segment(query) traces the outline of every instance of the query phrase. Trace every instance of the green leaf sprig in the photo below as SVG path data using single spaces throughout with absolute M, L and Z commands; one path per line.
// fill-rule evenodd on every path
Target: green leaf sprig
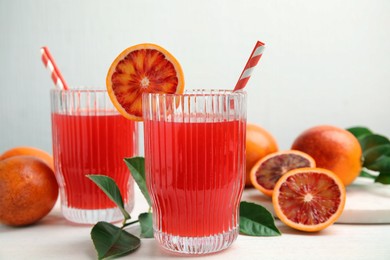
M 107 176 L 101 175 L 87 175 L 87 177 L 93 181 L 118 207 L 121 211 L 124 217 L 121 228 L 110 223 L 102 221 L 98 222 L 91 230 L 91 237 L 98 255 L 98 259 L 110 259 L 126 255 L 136 250 L 140 246 L 141 242 L 140 238 L 124 230 L 124 228 L 131 225 L 139 222 L 141 229 L 141 237 L 148 238 L 153 237 L 152 221 L 152 217 L 150 199 L 146 189 L 144 170 L 144 158 L 140 157 L 132 157 L 134 158 L 124 159 L 134 179 L 144 195 L 149 204 L 148 212 L 142 213 L 139 215 L 138 220 L 130 222 L 131 217 L 124 207 L 124 203 L 119 188 L 113 179 Z
M 97 223 L 91 230 L 91 237 L 98 255 L 98 259 L 110 259 L 126 255 L 135 251 L 140 246 L 141 242 L 140 238 L 124 230 L 124 228 L 135 223 L 139 223 L 141 228 L 141 237 L 146 238 L 152 238 L 153 234 L 151 204 L 151 200 L 146 186 L 144 161 L 144 157 L 135 157 L 131 158 L 125 158 L 124 160 L 134 179 L 148 203 L 149 207 L 148 212 L 141 213 L 136 221 L 128 222 L 131 218 L 130 214 L 125 210 L 123 200 L 118 187 L 112 178 L 102 175 L 87 175 L 120 209 L 124 217 L 121 228 L 110 223 L 102 221 Z M 240 204 L 240 233 L 253 236 L 277 236 L 282 234 L 275 225 L 273 216 L 268 210 L 258 204 L 242 201 Z
M 366 177 L 374 179 L 376 183 L 377 182 L 385 184 L 390 184 L 390 140 L 386 137 L 382 135 L 378 134 L 372 132 L 369 128 L 359 126 L 346 129 L 350 132 L 357 138 L 361 146 L 363 154 L 363 168 L 360 174 L 361 177 Z M 376 172 L 374 174 L 371 172 Z

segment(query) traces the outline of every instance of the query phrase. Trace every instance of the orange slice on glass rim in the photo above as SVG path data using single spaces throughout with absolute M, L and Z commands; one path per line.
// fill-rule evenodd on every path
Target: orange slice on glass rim
M 116 108 L 123 116 L 131 120 L 142 121 L 142 95 L 144 92 L 151 93 L 164 93 L 169 94 L 178 93 L 182 93 L 184 89 L 184 78 L 182 69 L 180 64 L 173 55 L 163 48 L 155 44 L 147 43 L 143 43 L 128 48 L 123 51 L 118 56 L 113 62 L 110 67 L 106 79 L 106 84 L 109 97 Z
M 266 195 L 271 197 L 273 193 L 274 187 L 276 183 L 280 178 L 284 174 L 293 169 L 299 168 L 310 167 L 315 167 L 316 165 L 315 160 L 309 155 L 303 152 L 295 150 L 288 150 L 284 151 L 280 151 L 269 154 L 258 161 L 252 168 L 250 174 L 250 179 L 252 184 L 256 189 L 260 191 Z
M 346 197 L 346 192 L 345 187 L 341 180 L 332 172 L 328 170 L 320 168 L 300 168 L 289 171 L 279 179 L 274 188 L 272 199 L 275 213 L 280 220 L 288 226 L 298 230 L 309 232 L 320 231 L 334 223 L 338 219 L 342 213 L 344 208 Z

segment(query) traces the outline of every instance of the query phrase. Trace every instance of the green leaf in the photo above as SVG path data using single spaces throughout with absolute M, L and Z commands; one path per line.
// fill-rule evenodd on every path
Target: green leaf
M 131 218 L 128 212 L 125 210 L 123 200 L 120 191 L 118 187 L 113 179 L 107 176 L 101 175 L 87 175 L 87 177 L 93 181 L 114 203 L 118 206 L 124 216 L 125 220 L 126 220 Z
M 148 212 L 144 212 L 146 213 L 141 213 L 138 218 L 140 223 L 141 229 L 141 237 L 148 238 L 153 238 L 153 226 L 152 213 Z
M 151 208 L 151 201 L 146 185 L 145 175 L 144 158 L 142 157 L 134 157 L 130 158 L 125 158 L 124 160 L 133 177 L 136 182 L 149 205 Z
M 265 208 L 257 204 L 243 201 L 240 204 L 240 232 L 247 235 L 256 236 L 278 236 L 282 234 L 275 225 L 274 218 L 270 212 Z
M 390 171 L 385 171 L 387 172 L 380 172 L 380 173 L 376 179 L 375 178 L 375 182 L 377 182 L 385 184 L 390 184 Z
M 388 155 L 381 155 L 377 160 L 370 164 L 365 166 L 366 168 L 374 171 L 385 172 L 386 172 L 390 171 L 390 156 Z
M 368 165 L 372 163 L 377 160 L 377 159 L 383 155 L 390 155 L 390 144 L 381 144 L 383 145 L 378 145 L 368 149 L 363 153 L 365 166 L 366 165 Z
M 91 237 L 93 241 L 96 250 L 98 254 L 98 259 L 110 259 L 128 254 L 135 250 L 139 247 L 141 242 L 139 238 L 127 232 L 122 229 L 115 226 L 110 223 L 104 222 L 98 222 L 91 231 Z
M 358 139 L 360 143 L 363 153 L 367 151 L 371 148 L 377 146 L 385 144 L 390 144 L 390 143 L 389 139 L 384 136 L 376 134 L 369 134 L 371 135 L 366 135 Z
M 363 166 L 369 168 L 367 169 L 375 170 L 379 171 L 390 170 L 390 168 L 386 168 L 386 161 L 388 161 L 390 157 L 390 144 L 384 144 L 376 146 L 375 146 L 367 150 L 363 153 L 364 159 L 364 161 Z
M 372 131 L 369 129 L 365 127 L 357 126 L 359 127 L 353 127 L 346 129 L 346 130 L 350 132 L 357 138 L 370 134 L 372 134 Z

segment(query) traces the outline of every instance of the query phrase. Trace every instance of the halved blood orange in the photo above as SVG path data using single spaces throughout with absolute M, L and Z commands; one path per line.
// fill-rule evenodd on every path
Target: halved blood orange
M 252 168 L 250 174 L 250 178 L 252 183 L 254 187 L 264 193 L 265 195 L 272 196 L 273 191 L 276 183 L 282 175 L 289 171 L 293 169 L 307 167 L 315 167 L 315 162 L 313 158 L 309 155 L 305 153 L 299 151 L 293 150 L 289 150 L 285 151 L 280 151 L 272 153 L 264 157 L 257 162 Z
M 273 196 L 273 204 L 276 215 L 282 222 L 291 227 L 298 230 L 310 232 L 320 231 L 332 224 L 339 218 L 344 208 L 346 197 L 345 187 L 341 180 L 332 172 L 328 170 L 320 168 L 302 168 L 292 170 L 281 177 L 275 186 Z
M 181 66 L 174 56 L 162 47 L 155 44 L 147 43 L 132 46 L 126 49 L 119 54 L 110 67 L 106 79 L 107 90 L 111 100 L 118 111 L 124 116 L 129 119 L 138 121 L 142 121 L 142 95 L 144 92 L 153 93 L 165 93 L 169 94 L 178 93 L 182 93 L 184 89 L 184 78 Z

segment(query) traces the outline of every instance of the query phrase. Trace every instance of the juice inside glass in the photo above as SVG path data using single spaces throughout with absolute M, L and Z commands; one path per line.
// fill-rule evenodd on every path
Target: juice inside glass
M 245 166 L 246 101 L 246 96 L 244 92 L 236 92 L 217 90 L 208 91 L 202 90 L 188 91 L 184 95 L 167 94 L 143 94 L 145 156 L 145 165 L 147 186 L 153 203 L 154 231 L 155 237 L 164 248 L 173 251 L 190 254 L 203 254 L 218 251 L 228 247 L 236 238 L 238 234 L 238 208 L 244 184 Z
M 113 222 L 123 219 L 121 212 L 116 206 L 86 175 L 91 174 L 99 174 L 108 176 L 114 179 L 120 190 L 127 210 L 131 211 L 134 205 L 133 180 L 123 160 L 126 157 L 131 157 L 138 154 L 138 147 L 137 126 L 135 122 L 126 119 L 113 107 L 105 90 L 80 89 L 62 90 L 51 90 L 53 153 L 56 177 L 60 187 L 62 213 L 69 221 L 80 223 L 95 223 L 99 221 L 106 221 Z

